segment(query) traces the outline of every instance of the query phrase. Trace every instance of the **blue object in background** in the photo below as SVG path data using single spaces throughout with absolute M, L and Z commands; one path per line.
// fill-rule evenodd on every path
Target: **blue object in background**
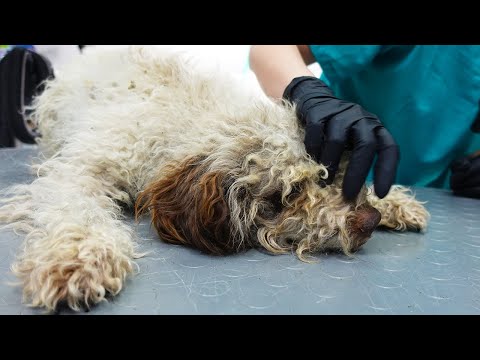
M 36 50 L 35 49 L 34 45 L 10 45 L 13 47 L 19 47 L 28 49 L 32 50 Z

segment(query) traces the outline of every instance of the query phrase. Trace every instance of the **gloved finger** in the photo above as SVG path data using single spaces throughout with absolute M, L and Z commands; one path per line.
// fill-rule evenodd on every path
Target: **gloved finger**
M 384 127 L 381 127 L 376 130 L 377 146 L 377 152 L 378 154 L 376 163 L 374 169 L 374 188 L 376 195 L 380 198 L 385 197 L 388 193 L 395 180 L 398 163 L 400 155 L 398 146 L 391 135 Z
M 365 181 L 374 159 L 377 147 L 377 141 L 374 130 L 368 123 L 366 119 L 362 119 L 354 124 L 351 129 L 350 136 L 352 140 L 353 149 L 345 175 L 343 185 L 343 194 L 347 200 L 352 200 L 357 196 Z
M 325 184 L 330 185 L 333 181 L 337 172 L 342 155 L 345 150 L 347 139 L 347 133 L 348 129 L 345 129 L 344 123 L 335 119 L 331 119 L 326 125 L 325 134 L 325 141 L 320 154 L 320 163 L 327 167 L 328 173 L 328 177 Z
M 312 121 L 308 122 L 305 128 L 305 137 L 304 142 L 307 153 L 316 161 L 319 162 L 320 160 L 320 155 L 324 142 L 325 135 L 324 132 L 325 122 L 319 120 L 317 121 Z

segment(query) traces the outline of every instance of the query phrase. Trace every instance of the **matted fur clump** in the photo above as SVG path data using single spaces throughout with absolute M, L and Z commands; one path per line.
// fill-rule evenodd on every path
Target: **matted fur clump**
M 341 185 L 347 159 L 343 159 L 342 165 L 333 185 L 324 186 L 327 169 L 307 155 L 303 143 L 304 133 L 297 120 L 292 105 L 275 103 L 242 90 L 236 81 L 224 74 L 201 72 L 181 55 L 137 48 L 127 50 L 99 51 L 85 55 L 49 83 L 34 105 L 34 117 L 43 136 L 38 142 L 45 160 L 34 165 L 37 177 L 31 184 L 14 186 L 4 192 L 0 202 L 0 221 L 26 234 L 25 242 L 12 268 L 23 286 L 25 302 L 52 310 L 64 302 L 74 309 L 95 304 L 120 291 L 126 276 L 133 272 L 136 254 L 132 230 L 122 220 L 122 209 L 135 206 L 137 216 L 149 213 L 161 239 L 171 243 L 193 246 L 205 252 L 218 255 L 238 252 L 253 247 L 262 247 L 274 254 L 295 252 L 302 259 L 315 252 L 336 248 L 349 255 L 365 243 L 378 223 L 397 230 L 418 230 L 426 227 L 428 213 L 406 188 L 395 186 L 384 200 L 378 200 L 365 186 L 355 202 L 347 202 L 342 198 Z

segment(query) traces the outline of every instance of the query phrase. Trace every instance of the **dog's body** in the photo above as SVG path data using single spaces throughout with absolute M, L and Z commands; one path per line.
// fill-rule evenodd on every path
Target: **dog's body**
M 428 213 L 403 187 L 393 187 L 388 196 L 381 201 L 364 187 L 354 204 L 345 202 L 340 191 L 346 158 L 333 184 L 328 186 L 321 184 L 328 170 L 310 158 L 303 144 L 303 131 L 297 120 L 293 107 L 280 105 L 239 90 L 232 79 L 216 74 L 197 74 L 193 66 L 175 54 L 153 55 L 137 47 L 126 51 L 98 52 L 83 57 L 49 84 L 34 106 L 34 116 L 43 135 L 39 142 L 46 160 L 35 166 L 39 177 L 31 184 L 12 187 L 0 201 L 0 220 L 26 233 L 25 245 L 12 269 L 22 282 L 25 296 L 33 305 L 53 309 L 64 300 L 72 309 L 102 301 L 108 293 L 115 294 L 121 290 L 124 279 L 133 270 L 135 254 L 132 230 L 121 221 L 123 208 L 136 205 L 137 216 L 148 211 L 162 240 L 196 247 L 208 253 L 227 254 L 253 247 L 262 247 L 273 253 L 296 252 L 303 259 L 306 254 L 328 249 L 340 249 L 349 254 L 367 241 L 379 220 L 378 208 L 382 217 L 380 224 L 398 230 L 425 229 Z

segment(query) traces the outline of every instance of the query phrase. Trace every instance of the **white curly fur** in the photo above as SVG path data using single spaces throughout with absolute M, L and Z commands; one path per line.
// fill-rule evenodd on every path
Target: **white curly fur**
M 354 204 L 345 202 L 340 191 L 346 158 L 332 186 L 321 186 L 328 169 L 309 158 L 303 145 L 303 129 L 299 126 L 293 107 L 258 98 L 240 88 L 235 80 L 224 74 L 200 72 L 193 62 L 180 54 L 161 53 L 148 49 L 133 47 L 128 50 L 99 51 L 83 56 L 47 85 L 46 90 L 34 103 L 34 116 L 42 134 L 39 144 L 45 160 L 33 166 L 38 177 L 29 185 L 18 185 L 6 190 L 0 200 L 0 220 L 27 234 L 25 242 L 12 268 L 23 284 L 25 301 L 51 310 L 64 301 L 74 310 L 103 301 L 106 295 L 119 293 L 127 275 L 133 272 L 136 253 L 132 230 L 122 222 L 122 205 L 133 206 L 141 194 L 143 211 L 151 210 L 162 228 L 172 236 L 171 242 L 195 244 L 195 239 L 188 239 L 188 229 L 182 228 L 182 218 L 200 222 L 198 234 L 217 234 L 227 224 L 226 243 L 219 242 L 212 252 L 261 246 L 273 253 L 286 253 L 293 250 L 303 259 L 310 253 L 330 248 L 342 249 L 347 255 L 365 241 L 352 227 L 359 211 L 370 203 L 382 212 L 382 225 L 399 230 L 425 228 L 429 213 L 401 186 L 394 187 L 384 200 L 377 199 L 364 187 Z M 164 197 L 146 189 L 164 186 L 166 178 L 174 176 L 170 183 L 175 184 L 175 174 L 184 174 L 189 184 L 177 184 L 190 192 L 168 189 L 170 195 L 187 203 L 176 218 L 155 208 L 155 202 Z M 206 221 L 216 222 L 221 213 L 226 221 L 213 230 L 191 211 L 204 208 Z M 210 249 L 207 243 L 202 250 Z

